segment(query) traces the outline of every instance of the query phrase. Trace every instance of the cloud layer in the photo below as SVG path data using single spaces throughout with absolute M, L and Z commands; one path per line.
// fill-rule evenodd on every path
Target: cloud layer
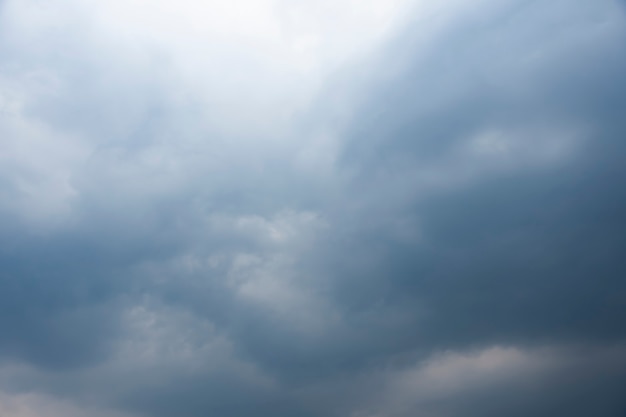
M 470 417 L 547 415 L 622 417 L 626 411 L 622 390 L 626 377 L 626 261 L 626 191 L 626 141 L 626 17 L 623 4 L 612 0 L 482 1 L 446 0 L 435 5 L 411 1 L 144 1 L 8 0 L 0 3 L 0 412 L 9 417 L 70 416 L 104 417 L 229 416 Z

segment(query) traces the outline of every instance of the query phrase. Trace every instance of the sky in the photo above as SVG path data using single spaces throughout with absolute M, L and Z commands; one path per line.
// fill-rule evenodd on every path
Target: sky
M 626 2 L 613 0 L 123 0 L 0 0 L 0 417 L 553 417 L 626 417 Z

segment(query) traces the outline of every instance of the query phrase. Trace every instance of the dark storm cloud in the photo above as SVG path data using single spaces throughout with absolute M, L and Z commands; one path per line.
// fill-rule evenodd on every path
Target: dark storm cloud
M 7 35 L 2 44 L 0 134 L 5 137 L 6 165 L 0 169 L 0 315 L 1 390 L 9 393 L 36 392 L 89 409 L 117 409 L 134 415 L 195 417 L 206 415 L 399 416 L 584 415 L 621 416 L 626 408 L 619 391 L 626 377 L 623 323 L 626 319 L 625 209 L 626 97 L 626 22 L 617 2 L 482 2 L 474 8 L 453 0 L 408 23 L 364 69 L 348 67 L 296 129 L 264 130 L 258 119 L 283 120 L 270 112 L 258 117 L 242 106 L 241 119 L 230 131 L 225 120 L 239 120 L 227 112 L 229 96 L 202 101 L 203 94 L 225 91 L 183 87 L 168 59 L 136 61 L 121 53 L 111 72 L 102 58 L 117 56 L 88 49 L 90 40 L 49 37 L 50 47 L 73 46 L 82 58 L 68 59 L 39 51 L 20 51 L 19 42 Z M 157 70 L 144 62 L 164 64 Z
M 598 10 L 581 2 L 576 10 L 558 6 L 518 3 L 496 14 L 490 24 L 468 24 L 455 27 L 412 65 L 410 52 L 399 60 L 410 63 L 400 78 L 382 85 L 353 120 L 340 167 L 350 177 L 342 199 L 327 209 L 334 229 L 320 245 L 312 268 L 321 276 L 330 276 L 334 302 L 349 325 L 330 337 L 327 345 L 305 352 L 289 371 L 306 373 L 307 364 L 317 370 L 338 371 L 343 366 L 359 366 L 385 354 L 416 350 L 428 355 L 435 348 L 463 348 L 477 345 L 615 341 L 623 340 L 624 302 L 624 237 L 623 146 L 625 93 L 621 79 L 626 68 L 623 19 L 614 8 Z M 270 347 L 262 358 L 283 369 L 287 357 Z M 530 30 L 527 26 L 539 17 L 543 20 Z M 329 356 L 309 361 L 326 350 Z
M 508 16 L 505 24 L 481 36 L 462 32 L 453 38 L 452 46 L 436 48 L 462 60 L 463 54 L 491 59 L 463 64 L 463 74 L 450 68 L 455 58 L 435 66 L 423 76 L 423 65 L 411 70 L 393 102 L 378 100 L 386 108 L 417 109 L 424 95 L 434 96 L 457 84 L 457 78 L 473 75 L 455 94 L 454 107 L 396 119 L 392 113 L 383 113 L 382 120 L 392 120 L 369 141 L 360 135 L 346 151 L 347 156 L 363 142 L 379 157 L 358 169 L 364 174 L 357 192 L 366 194 L 371 181 L 393 189 L 400 182 L 398 193 L 411 195 L 400 213 L 419 223 L 419 244 L 398 245 L 391 253 L 382 271 L 395 270 L 389 276 L 399 278 L 398 286 L 431 304 L 435 315 L 441 314 L 444 322 L 429 321 L 435 332 L 475 342 L 491 333 L 495 338 L 570 337 L 586 339 L 596 337 L 623 338 L 619 323 L 623 321 L 624 265 L 619 252 L 624 248 L 624 194 L 620 183 L 625 174 L 621 159 L 625 124 L 621 115 L 626 105 L 626 92 L 620 80 L 625 70 L 623 25 L 608 29 L 612 15 L 590 17 L 577 26 L 561 28 L 537 27 L 536 32 L 550 31 L 565 46 L 554 51 L 540 43 L 511 48 L 510 56 L 503 50 L 492 50 L 492 38 L 508 45 L 528 18 L 543 11 L 544 6 L 530 5 Z M 466 163 L 453 154 L 475 134 L 496 125 L 506 135 L 516 136 L 516 129 L 523 129 L 520 137 L 502 145 L 510 148 L 496 154 L 493 159 L 505 158 L 511 166 L 489 168 L 490 160 L 478 160 L 474 163 L 487 165 L 484 173 L 472 174 L 478 178 L 447 189 L 420 190 L 402 183 L 402 176 L 419 176 L 423 166 L 452 171 Z M 549 141 L 571 126 L 585 136 L 572 155 L 542 166 L 532 161 L 532 152 L 542 153 L 540 140 Z M 515 91 L 505 91 L 498 85 L 473 85 L 469 80 L 488 74 L 502 63 L 521 67 L 531 51 L 539 56 L 552 52 L 546 62 L 507 81 Z M 603 31 L 616 34 L 611 40 L 592 47 L 584 33 L 596 36 Z M 545 6 L 550 19 L 568 11 Z M 523 132 L 524 128 L 538 126 L 537 132 Z M 430 84 L 443 86 L 429 94 Z M 427 331 L 425 340 L 436 341 Z M 574 48 L 569 36 L 579 41 Z

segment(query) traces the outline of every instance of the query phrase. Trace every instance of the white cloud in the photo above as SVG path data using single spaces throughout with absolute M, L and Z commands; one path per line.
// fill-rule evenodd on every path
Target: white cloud
M 464 415 L 463 407 L 481 403 L 483 396 L 492 398 L 491 402 L 497 406 L 500 395 L 512 404 L 516 401 L 523 403 L 526 397 L 538 399 L 542 392 L 553 390 L 565 381 L 583 384 L 592 378 L 609 378 L 612 373 L 619 374 L 626 369 L 626 350 L 619 346 L 585 347 L 561 346 L 526 348 L 511 346 L 493 346 L 475 350 L 438 352 L 413 366 L 384 372 L 374 375 L 382 381 L 382 388 L 355 415 L 368 417 L 423 415 L 433 416 Z M 479 413 L 479 408 L 467 414 Z M 514 393 L 515 400 L 510 399 L 510 393 Z M 568 389 L 575 391 L 571 385 Z
M 131 414 L 123 413 L 115 411 L 108 411 L 90 407 L 78 405 L 52 397 L 40 394 L 13 394 L 0 392 L 0 415 L 3 417 L 131 417 Z
M 46 229 L 63 224 L 70 214 L 77 191 L 72 180 L 73 172 L 86 158 L 90 149 L 74 135 L 59 131 L 28 115 L 25 109 L 43 95 L 55 93 L 57 81 L 53 75 L 45 71 L 24 73 L 18 80 L 6 78 L 0 73 L 0 139 L 0 181 L 4 184 L 1 188 L 0 209 L 11 216 L 36 227 Z
M 314 2 L 309 1 L 257 0 L 227 1 L 223 0 L 201 1 L 193 0 L 171 1 L 115 0 L 106 2 L 92 1 L 61 0 L 45 3 L 30 1 L 9 1 L 4 7 L 5 36 L 15 45 L 20 45 L 30 54 L 43 57 L 56 66 L 87 66 L 95 82 L 119 82 L 119 77 L 142 82 L 148 81 L 178 97 L 188 97 L 206 107 L 203 116 L 215 129 L 232 134 L 270 132 L 274 135 L 290 123 L 292 117 L 310 102 L 323 82 L 335 71 L 372 50 L 387 36 L 398 20 L 402 19 L 410 0 L 356 2 L 352 0 Z M 48 45 L 44 50 L 31 49 L 34 44 Z M 68 55 L 53 52 L 68 49 Z

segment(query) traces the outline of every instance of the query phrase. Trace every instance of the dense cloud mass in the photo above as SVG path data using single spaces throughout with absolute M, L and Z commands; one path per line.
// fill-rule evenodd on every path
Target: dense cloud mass
M 228 416 L 375 417 L 626 416 L 626 37 L 626 5 L 616 0 L 447 0 L 436 2 L 416 0 L 208 0 L 109 0 L 5 0 L 0 2 L 0 417 L 177 417 Z

